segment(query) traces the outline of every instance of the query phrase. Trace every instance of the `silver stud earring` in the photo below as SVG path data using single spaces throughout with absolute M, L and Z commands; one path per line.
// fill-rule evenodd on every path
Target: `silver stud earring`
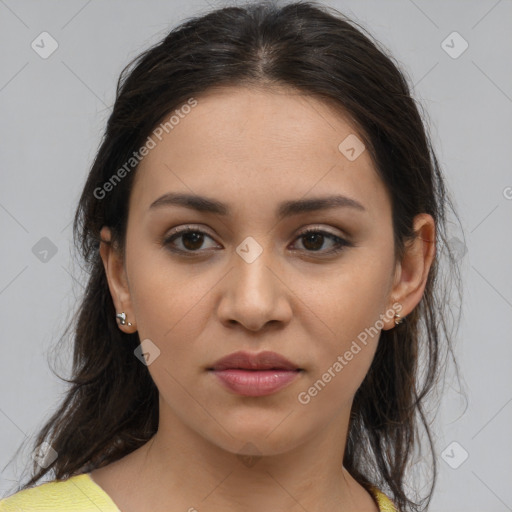
M 116 319 L 118 319 L 121 326 L 122 325 L 132 326 L 132 324 L 128 322 L 127 324 L 126 320 L 126 316 L 125 312 L 121 312 L 123 313 L 117 313 L 116 315 Z
M 403 320 L 399 314 L 397 313 L 396 312 L 394 316 L 395 320 L 395 325 L 399 325 L 402 321 Z

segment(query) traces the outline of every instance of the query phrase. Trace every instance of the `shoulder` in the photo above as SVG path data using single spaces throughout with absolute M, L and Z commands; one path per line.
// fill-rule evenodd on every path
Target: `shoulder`
M 113 501 L 90 477 L 87 472 L 64 480 L 57 480 L 43 483 L 34 487 L 22 490 L 0 501 L 0 512 L 85 512 L 101 510 L 103 512 L 119 512 Z
M 388 496 L 376 487 L 371 487 L 370 491 L 374 497 L 376 501 L 379 508 L 379 512 L 398 512 L 394 504 L 388 497 Z

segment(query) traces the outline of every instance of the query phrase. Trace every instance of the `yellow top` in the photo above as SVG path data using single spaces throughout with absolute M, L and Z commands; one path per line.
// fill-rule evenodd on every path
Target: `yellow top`
M 90 478 L 90 473 L 83 474 L 74 476 L 66 480 L 46 482 L 30 488 L 22 490 L 0 501 L 0 512 L 121 512 L 106 492 Z M 391 500 L 378 489 L 374 487 L 372 492 L 378 504 L 380 512 L 397 512 Z

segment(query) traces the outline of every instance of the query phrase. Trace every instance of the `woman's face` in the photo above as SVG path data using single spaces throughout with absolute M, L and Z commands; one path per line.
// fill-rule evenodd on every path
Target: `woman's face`
M 329 425 L 338 428 L 348 420 L 353 397 L 370 367 L 381 329 L 393 327 L 394 250 L 390 199 L 374 168 L 368 151 L 359 145 L 355 128 L 321 101 L 282 89 L 271 91 L 227 87 L 198 97 L 195 107 L 182 109 L 172 128 L 152 133 L 156 144 L 139 165 L 130 200 L 125 259 L 126 292 L 116 292 L 129 321 L 135 322 L 141 342 L 149 338 L 149 371 L 160 392 L 160 421 L 181 426 L 235 454 L 249 442 L 261 454 L 281 453 L 299 445 Z M 239 350 L 254 354 L 269 350 L 283 356 L 302 371 L 253 373 L 249 370 L 211 371 L 218 360 Z M 160 199 L 168 193 L 202 197 L 220 206 L 217 214 Z M 350 198 L 328 208 L 309 209 L 312 200 L 336 197 Z M 194 233 L 172 236 L 187 226 Z M 257 386 L 258 379 L 272 384 Z M 315 232 L 301 237 L 308 228 Z

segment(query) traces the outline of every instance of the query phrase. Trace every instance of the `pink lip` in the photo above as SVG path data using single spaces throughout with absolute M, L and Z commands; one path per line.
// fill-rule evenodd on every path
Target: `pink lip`
M 238 394 L 246 396 L 262 396 L 274 393 L 286 386 L 300 374 L 301 370 L 252 370 L 230 369 L 224 370 L 214 370 L 213 372 L 227 388 Z
M 301 373 L 302 369 L 279 354 L 267 351 L 254 354 L 243 351 L 238 351 L 219 360 L 208 370 L 212 371 L 227 388 L 238 394 L 246 396 L 262 396 L 274 393 L 288 385 Z

